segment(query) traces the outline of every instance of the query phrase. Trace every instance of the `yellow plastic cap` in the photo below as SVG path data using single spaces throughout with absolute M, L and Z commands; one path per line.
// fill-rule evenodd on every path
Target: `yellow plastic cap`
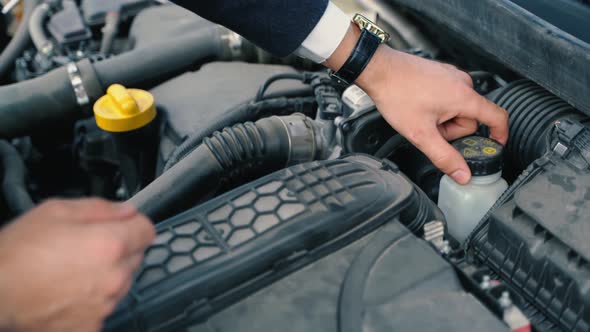
M 94 111 L 96 123 L 101 129 L 111 132 L 126 132 L 141 128 L 149 124 L 156 116 L 155 104 L 153 95 L 146 91 L 137 89 L 128 89 L 119 84 L 113 84 L 107 90 L 107 94 L 99 99 L 94 105 Z

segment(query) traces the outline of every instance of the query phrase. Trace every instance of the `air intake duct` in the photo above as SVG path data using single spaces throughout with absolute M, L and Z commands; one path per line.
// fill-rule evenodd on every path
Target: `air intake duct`
M 518 80 L 490 93 L 488 98 L 509 112 L 509 120 L 510 136 L 507 146 L 507 161 L 518 174 L 535 160 L 542 156 L 551 146 L 551 135 L 557 121 L 564 118 L 581 120 L 585 117 L 570 105 L 530 80 Z

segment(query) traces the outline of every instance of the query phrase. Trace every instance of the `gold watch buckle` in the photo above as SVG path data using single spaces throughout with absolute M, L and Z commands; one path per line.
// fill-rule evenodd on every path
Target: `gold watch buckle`
M 373 22 L 361 14 L 357 14 L 353 17 L 352 22 L 356 24 L 361 30 L 365 29 L 372 33 L 381 39 L 382 44 L 390 40 L 390 35 L 377 25 Z

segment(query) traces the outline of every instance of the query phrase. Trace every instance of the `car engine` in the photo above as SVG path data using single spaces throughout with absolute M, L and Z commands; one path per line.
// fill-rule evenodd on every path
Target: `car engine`
M 583 28 L 577 36 L 572 20 L 562 27 L 540 11 L 546 1 L 528 8 L 524 1 L 357 0 L 354 4 L 392 33 L 390 46 L 415 55 L 456 65 L 470 73 L 475 90 L 510 113 L 510 140 L 503 149 L 502 174 L 509 186 L 463 242 L 456 239 L 438 205 L 442 173 L 419 151 L 387 124 L 368 95 L 357 86 L 343 86 L 333 81 L 323 67 L 296 57 L 275 58 L 235 33 L 166 1 L 130 0 L 25 0 L 4 2 L 7 14 L 0 18 L 0 173 L 0 220 L 4 225 L 49 197 L 95 197 L 132 202 L 157 225 L 157 239 L 148 249 L 131 291 L 105 323 L 105 331 L 539 331 L 590 331 L 590 71 L 589 8 L 588 2 L 563 0 L 576 8 Z M 490 130 L 482 125 L 477 134 L 485 138 Z M 123 115 L 112 118 L 113 107 Z

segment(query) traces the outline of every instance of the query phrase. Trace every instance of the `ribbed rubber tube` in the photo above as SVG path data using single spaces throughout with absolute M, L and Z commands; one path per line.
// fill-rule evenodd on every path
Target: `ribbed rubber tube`
M 212 133 L 225 127 L 238 123 L 254 120 L 262 114 L 266 112 L 271 112 L 271 115 L 274 111 L 281 110 L 282 114 L 300 112 L 305 110 L 306 105 L 311 105 L 315 103 L 315 97 L 286 98 L 282 97 L 260 101 L 262 102 L 251 102 L 237 106 L 230 111 L 227 116 L 222 118 L 217 121 L 206 126 L 193 133 L 181 144 L 173 151 L 167 159 L 163 171 L 165 172 L 185 157 L 189 153 L 202 143 L 204 139 Z
M 317 151 L 311 121 L 304 121 L 308 125 L 294 128 L 285 124 L 298 123 L 288 119 L 296 116 L 280 117 L 276 116 L 259 120 L 255 123 L 248 122 L 231 127 L 215 133 L 178 163 L 134 196 L 129 201 L 154 221 L 160 221 L 208 198 L 215 194 L 223 184 L 236 179 L 267 174 L 287 166 L 292 157 L 293 152 L 302 150 Z M 299 135 L 305 130 L 311 139 L 305 140 L 294 139 L 293 131 Z M 311 155 L 308 161 L 313 160 L 315 156 Z
M 550 134 L 556 121 L 565 117 L 580 118 L 584 116 L 567 103 L 531 81 L 527 80 L 520 80 L 511 83 L 491 93 L 488 97 L 497 104 L 509 112 L 509 120 L 510 136 L 506 149 L 509 153 L 509 159 L 514 167 L 521 171 L 545 153 L 550 146 Z
M 243 167 L 245 163 L 258 160 L 262 158 L 266 148 L 260 131 L 252 122 L 243 124 L 239 124 L 231 128 L 226 128 L 221 132 L 215 132 L 211 138 L 205 138 L 204 143 L 214 155 L 221 165 L 227 171 L 235 171 Z

